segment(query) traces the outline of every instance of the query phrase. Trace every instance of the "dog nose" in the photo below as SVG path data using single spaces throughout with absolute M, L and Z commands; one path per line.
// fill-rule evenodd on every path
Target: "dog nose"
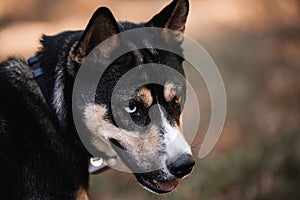
M 168 165 L 167 166 L 171 174 L 172 174 L 178 178 L 181 178 L 185 176 L 191 172 L 195 163 L 195 162 L 190 154 L 183 154 L 176 160 L 172 163 Z

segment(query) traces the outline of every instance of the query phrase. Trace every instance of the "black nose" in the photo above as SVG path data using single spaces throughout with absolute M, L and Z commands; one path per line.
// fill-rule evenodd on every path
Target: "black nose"
M 195 161 L 193 160 L 191 155 L 187 154 L 183 154 L 176 160 L 172 163 L 168 165 L 167 166 L 170 172 L 171 173 L 178 178 L 181 178 L 185 176 L 191 172 L 193 168 L 194 164 L 195 166 Z

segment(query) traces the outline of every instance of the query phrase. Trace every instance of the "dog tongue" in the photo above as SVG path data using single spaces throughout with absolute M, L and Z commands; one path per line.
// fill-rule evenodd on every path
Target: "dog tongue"
M 171 191 L 175 189 L 179 182 L 178 180 L 174 180 L 176 181 L 168 182 L 157 182 L 157 183 L 161 190 L 166 191 Z

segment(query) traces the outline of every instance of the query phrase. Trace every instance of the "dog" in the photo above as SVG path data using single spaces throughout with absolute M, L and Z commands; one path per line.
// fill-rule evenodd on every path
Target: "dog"
M 89 175 L 89 170 L 90 161 L 93 156 L 85 147 L 79 137 L 74 122 L 72 104 L 72 92 L 76 75 L 92 50 L 103 41 L 126 30 L 145 27 L 159 27 L 165 29 L 169 29 L 183 33 L 189 9 L 189 0 L 174 0 L 146 23 L 135 24 L 128 22 L 117 22 L 108 8 L 102 7 L 97 9 L 91 18 L 85 30 L 81 31 L 68 31 L 52 36 L 42 36 L 40 49 L 35 56 L 27 60 L 16 58 L 9 58 L 0 64 L 0 155 L 1 199 L 88 199 Z M 132 98 L 129 105 L 121 107 L 119 113 L 122 120 L 124 114 L 129 114 L 136 124 L 143 127 L 150 123 L 149 110 L 154 106 L 160 105 L 166 111 L 159 113 L 159 119 L 147 130 L 141 134 L 151 134 L 151 137 L 131 137 L 133 131 L 116 123 L 112 111 L 111 98 L 113 89 L 118 79 L 129 70 L 141 64 L 158 63 L 170 66 L 184 75 L 184 71 L 182 65 L 183 59 L 171 53 L 151 48 L 152 39 L 147 36 L 141 35 L 147 44 L 147 48 L 128 53 L 115 60 L 107 69 L 97 87 L 94 104 L 88 104 L 77 110 L 81 111 L 83 123 L 88 133 L 94 140 L 95 148 L 102 152 L 105 160 L 106 152 L 103 152 L 102 144 L 109 145 L 111 151 L 131 169 L 139 183 L 145 188 L 155 193 L 165 193 L 173 191 L 176 187 L 179 181 L 191 173 L 195 163 L 192 157 L 191 148 L 182 135 L 182 116 L 181 111 L 184 104 L 185 94 L 185 82 L 175 82 L 171 75 L 164 85 L 148 84 L 137 89 Z M 178 135 L 182 139 L 181 146 L 176 149 L 171 145 L 169 139 L 171 134 Z M 112 43 L 108 48 L 98 53 L 107 56 L 119 45 Z M 146 170 L 158 160 L 161 167 L 152 171 Z M 137 173 L 133 168 L 142 169 Z M 176 43 L 180 49 L 181 41 Z M 103 135 L 97 135 L 101 129 Z M 157 75 L 164 73 L 158 70 Z M 127 124 L 125 119 L 122 123 Z

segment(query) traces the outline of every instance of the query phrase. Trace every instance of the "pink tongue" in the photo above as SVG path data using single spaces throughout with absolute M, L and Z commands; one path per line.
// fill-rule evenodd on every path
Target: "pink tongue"
M 174 180 L 176 181 L 168 182 L 157 182 L 157 183 L 159 186 L 161 190 L 166 191 L 171 191 L 175 189 L 179 182 L 178 180 Z

